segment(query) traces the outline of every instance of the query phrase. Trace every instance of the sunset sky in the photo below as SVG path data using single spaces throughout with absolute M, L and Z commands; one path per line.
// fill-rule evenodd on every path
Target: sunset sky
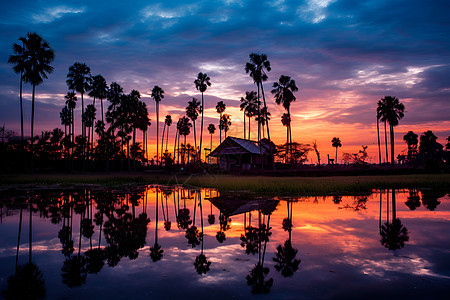
M 152 124 L 149 133 L 152 146 L 156 136 L 155 105 L 149 94 L 155 84 L 165 89 L 166 96 L 161 103 L 161 122 L 168 113 L 176 120 L 184 114 L 187 103 L 193 96 L 201 99 L 193 82 L 198 72 L 205 72 L 210 76 L 212 85 L 205 93 L 205 133 L 209 142 L 206 128 L 209 123 L 218 124 L 218 115 L 213 107 L 222 99 L 233 119 L 229 135 L 243 137 L 242 113 L 239 109 L 239 100 L 246 92 L 257 88 L 244 69 L 250 52 L 266 53 L 273 67 L 264 86 L 271 116 L 271 134 L 276 144 L 285 142 L 286 133 L 280 119 L 285 110 L 276 104 L 269 91 L 282 74 L 292 76 L 300 90 L 296 94 L 297 100 L 292 106 L 293 139 L 304 144 L 317 140 L 322 160 L 335 155 L 330 140 L 337 135 L 344 145 L 338 152 L 357 152 L 363 144 L 369 146 L 368 150 L 373 162 L 377 161 L 376 118 L 375 112 L 377 101 L 387 95 L 397 96 L 406 107 L 406 116 L 396 128 L 396 144 L 398 153 L 406 147 L 401 137 L 410 129 L 418 134 L 431 129 L 438 137 L 441 144 L 450 133 L 450 21 L 448 1 L 398 0 L 357 1 L 353 0 L 263 1 L 226 0 L 192 1 L 43 1 L 17 0 L 0 3 L 0 125 L 20 133 L 20 119 L 18 95 L 19 77 L 7 62 L 13 43 L 28 32 L 38 32 L 55 51 L 54 71 L 44 83 L 37 88 L 35 132 L 61 127 L 59 113 L 64 105 L 64 96 L 68 90 L 65 82 L 69 67 L 75 62 L 87 63 L 93 75 L 102 74 L 109 83 L 116 81 L 128 93 L 133 89 L 139 90 L 148 105 Z M 31 87 L 25 84 L 25 134 L 30 133 Z M 315 153 L 309 153 L 309 160 L 316 161 Z M 79 117 L 74 126 L 80 130 Z M 174 125 L 170 135 L 173 142 Z M 214 138 L 217 146 L 218 131 Z M 81 103 L 77 103 L 79 116 Z M 251 128 L 257 129 L 255 121 Z M 251 135 L 256 138 L 256 129 Z

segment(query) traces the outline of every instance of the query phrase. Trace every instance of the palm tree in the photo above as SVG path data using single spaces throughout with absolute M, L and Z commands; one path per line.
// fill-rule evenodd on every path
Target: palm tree
M 291 119 L 289 114 L 285 113 L 284 113 L 281 118 L 281 121 L 284 127 L 285 126 L 287 129 L 287 134 L 286 151 L 285 163 L 287 164 L 288 160 L 289 146 L 289 130 Z
M 156 141 L 157 151 L 157 165 L 159 165 L 159 148 L 158 144 L 159 136 L 159 103 L 164 97 L 164 90 L 158 86 L 154 86 L 154 87 L 151 94 L 152 97 L 156 103 L 156 109 L 157 119 L 156 123 L 157 127 L 157 137 Z
M 23 80 L 27 83 L 32 83 L 32 101 L 31 124 L 31 146 L 33 146 L 34 128 L 34 118 L 35 96 L 35 92 L 36 86 L 40 85 L 43 81 L 43 80 L 48 78 L 47 74 L 52 73 L 54 69 L 50 64 L 54 59 L 55 57 L 54 51 L 50 48 L 49 44 L 36 33 L 28 33 L 23 48 L 27 57 L 24 62 L 25 66 L 23 74 Z
M 390 129 L 391 156 L 391 164 L 394 164 L 394 127 L 399 124 L 399 120 L 403 118 L 404 114 L 405 106 L 401 103 L 400 103 L 398 97 L 386 96 L 378 102 L 377 112 L 377 116 L 379 116 L 381 121 L 384 121 L 386 126 L 386 122 L 389 123 Z M 387 155 L 387 141 L 386 143 L 386 157 Z M 386 127 L 385 128 L 385 140 L 386 138 Z
M 378 109 L 377 112 L 377 140 L 378 144 L 379 160 L 379 161 L 380 166 L 382 162 L 381 161 L 381 147 L 380 140 L 379 127 L 379 123 L 380 117 L 378 113 Z M 378 104 L 378 106 L 380 106 L 380 102 L 382 101 L 379 101 Z
M 203 113 L 203 109 L 200 102 L 195 98 L 191 98 L 193 100 L 188 102 L 188 106 L 186 108 L 186 115 L 191 119 L 193 123 L 194 135 L 194 140 L 195 150 L 197 151 L 196 133 L 196 129 L 195 122 L 200 112 Z
M 231 125 L 231 122 L 230 115 L 226 114 L 223 114 L 220 120 L 219 129 L 224 131 L 225 133 L 225 138 L 226 140 L 228 130 Z
M 273 90 L 270 92 L 275 95 L 275 100 L 278 105 L 282 105 L 286 110 L 290 120 L 291 120 L 290 107 L 292 102 L 296 100 L 294 93 L 298 91 L 298 87 L 296 85 L 295 81 L 290 77 L 285 75 L 281 75 L 278 82 L 273 82 Z M 292 136 L 291 125 L 290 127 L 291 122 L 289 120 L 289 128 L 288 126 L 290 140 L 288 144 L 292 143 Z
M 210 80 L 210 76 L 209 78 L 206 73 L 203 73 L 199 72 L 197 78 L 194 82 L 196 89 L 200 91 L 202 95 L 202 99 L 201 104 L 202 109 L 201 114 L 202 112 L 201 121 L 200 144 L 199 159 L 201 160 L 202 141 L 203 125 L 204 104 L 204 93 L 207 89 L 208 86 L 211 86 Z
M 91 79 L 90 69 L 87 65 L 83 63 L 76 62 L 71 66 L 69 68 L 69 73 L 67 74 L 67 78 L 66 82 L 68 86 L 68 88 L 81 94 L 82 106 L 82 121 L 85 110 L 84 107 L 84 93 L 91 90 L 91 85 L 92 77 Z M 83 125 L 82 130 L 82 136 L 85 137 L 86 135 L 85 128 Z
M 190 119 L 185 116 L 184 116 L 179 119 L 180 124 L 179 131 L 179 135 L 183 135 L 184 137 L 184 145 L 186 145 L 186 138 L 190 133 L 190 129 L 192 126 L 192 125 L 189 120 Z M 184 159 L 184 154 L 183 152 L 182 159 L 184 165 L 185 160 Z
M 263 82 L 268 79 L 266 72 L 267 69 L 267 72 L 271 71 L 270 61 L 267 59 L 267 55 L 263 54 L 251 53 L 249 56 L 251 62 L 247 62 L 245 66 L 245 70 L 252 78 L 254 82 L 257 86 L 258 92 L 258 102 L 260 98 L 260 87 L 261 91 L 263 97 L 264 107 L 267 111 L 267 108 L 263 86 Z M 270 136 L 269 126 L 267 126 L 267 131 L 269 142 L 271 141 Z M 260 126 L 258 129 L 258 141 L 261 137 L 260 130 Z M 260 113 L 260 107 L 258 104 L 258 113 Z M 268 125 L 267 119 L 266 124 Z
M 414 131 L 410 131 L 402 137 L 406 144 L 407 142 L 408 150 L 408 160 L 410 161 L 416 157 L 417 153 L 418 139 L 418 135 L 413 132 Z
M 75 93 L 73 92 L 68 92 L 65 97 L 66 101 L 66 104 L 71 113 L 71 121 L 72 129 L 71 134 L 72 144 L 74 141 L 74 109 L 76 108 L 76 104 L 77 98 Z
M 242 111 L 244 111 L 244 139 L 246 139 L 246 131 L 245 118 L 249 116 L 249 132 L 248 134 L 249 138 L 247 139 L 250 139 L 250 116 L 255 109 L 258 101 L 257 97 L 257 93 L 254 91 L 246 91 L 246 95 L 245 98 L 241 96 L 240 102 L 241 100 L 240 109 Z
M 24 144 L 24 140 L 23 117 L 23 109 L 22 94 L 23 74 L 25 70 L 27 57 L 25 46 L 26 41 L 27 41 L 25 37 L 21 37 L 18 39 L 22 42 L 22 46 L 16 43 L 15 42 L 12 47 L 15 54 L 10 56 L 7 63 L 14 64 L 13 68 L 14 72 L 20 74 L 19 97 L 20 104 L 21 124 L 21 139 L 22 147 Z
M 95 107 L 95 98 L 100 99 L 101 103 L 101 110 L 102 120 L 104 123 L 103 103 L 103 99 L 106 99 L 107 97 L 108 90 L 108 86 L 105 79 L 102 75 L 97 75 L 93 77 L 92 78 L 92 89 L 88 96 L 90 96 L 94 98 L 94 99 L 93 103 Z
M 212 151 L 212 137 L 216 130 L 216 128 L 214 124 L 209 124 L 208 126 L 208 130 L 211 137 L 210 146 L 210 151 Z
M 337 151 L 338 147 L 341 147 L 342 145 L 340 139 L 338 137 L 334 137 L 331 142 L 332 143 L 332 147 L 335 147 L 336 149 L 336 158 L 335 162 L 337 165 L 338 160 L 337 159 Z
M 88 135 L 87 137 L 88 145 L 88 156 L 89 154 L 89 144 L 92 143 L 91 145 L 93 145 L 93 130 L 96 112 L 96 109 L 94 105 L 93 104 L 89 104 L 88 106 L 87 104 L 86 110 L 84 114 L 84 118 L 83 122 L 86 129 L 87 127 L 88 131 Z M 92 130 L 92 136 L 91 133 L 91 128 Z M 92 141 L 91 143 L 91 139 L 92 137 Z
M 220 125 L 220 120 L 222 120 L 222 115 L 223 113 L 226 109 L 226 105 L 223 101 L 219 101 L 216 106 L 216 112 L 220 114 L 219 123 Z M 219 124 L 219 130 L 220 144 L 221 142 L 221 134 L 222 130 Z

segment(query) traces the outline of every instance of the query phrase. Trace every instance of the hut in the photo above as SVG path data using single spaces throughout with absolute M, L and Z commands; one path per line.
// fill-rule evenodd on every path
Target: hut
M 233 137 L 227 137 L 220 145 L 211 152 L 208 156 L 216 158 L 221 169 L 230 170 L 228 169 L 238 168 L 246 170 L 255 168 L 268 167 L 272 166 L 273 162 L 273 153 L 275 152 L 275 148 L 272 143 L 272 149 L 270 149 L 270 144 L 268 140 L 264 139 L 259 142 L 250 140 Z

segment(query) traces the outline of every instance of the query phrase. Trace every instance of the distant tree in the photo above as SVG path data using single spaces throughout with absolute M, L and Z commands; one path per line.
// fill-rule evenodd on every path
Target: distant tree
M 254 91 L 248 92 L 250 91 L 246 91 L 246 95 L 245 98 L 241 96 L 240 110 L 245 112 L 244 113 L 244 139 L 246 139 L 247 138 L 246 131 L 245 118 L 248 117 L 248 135 L 248 139 L 250 139 L 251 119 L 253 117 L 256 115 L 258 102 L 257 95 L 258 94 Z
M 195 150 L 197 151 L 196 129 L 195 122 L 198 117 L 198 116 L 202 111 L 203 109 L 200 102 L 195 98 L 192 98 L 192 100 L 188 102 L 188 106 L 186 108 L 186 115 L 192 120 L 194 133 L 194 140 Z
M 208 126 L 208 130 L 211 137 L 210 146 L 210 151 L 212 151 L 212 137 L 216 130 L 216 128 L 214 124 L 209 124 Z
M 202 116 L 201 115 L 200 138 L 200 144 L 199 159 L 201 160 L 202 140 L 203 129 L 204 109 L 204 93 L 207 89 L 208 86 L 211 86 L 210 80 L 210 76 L 209 78 L 206 73 L 200 73 L 202 72 L 198 73 L 197 79 L 194 82 L 196 89 L 200 91 L 202 95 L 201 108 L 202 108 L 201 112 Z
M 216 110 L 218 114 L 219 113 L 220 116 L 219 121 L 219 135 L 220 145 L 222 141 L 221 139 L 221 136 L 222 130 L 220 126 L 220 123 L 222 119 L 222 115 L 225 110 L 226 110 L 226 106 L 224 102 L 223 101 L 219 101 L 216 106 Z
M 335 162 L 337 163 L 338 162 L 337 157 L 337 153 L 338 147 L 342 147 L 342 145 L 340 139 L 338 137 L 334 137 L 331 142 L 333 147 L 337 148 L 336 149 L 336 158 Z
M 89 96 L 93 97 L 94 99 L 93 104 L 95 107 L 95 101 L 96 99 L 100 99 L 101 103 L 101 111 L 102 121 L 104 122 L 103 101 L 103 100 L 107 98 L 108 90 L 108 86 L 105 79 L 102 75 L 97 75 L 92 77 L 92 88 L 89 94 Z
M 156 123 L 157 127 L 157 136 L 156 140 L 157 152 L 157 165 L 159 165 L 159 148 L 158 144 L 159 138 L 159 105 L 160 101 L 164 98 L 164 90 L 158 86 L 155 86 L 153 87 L 151 95 L 154 100 L 156 104 L 156 109 L 157 119 Z
M 77 92 L 81 94 L 82 106 L 82 113 L 81 118 L 83 121 L 84 117 L 85 108 L 84 105 L 84 93 L 85 93 L 91 90 L 91 84 L 92 80 L 91 76 L 90 69 L 87 65 L 83 63 L 76 62 L 71 66 L 69 68 L 69 73 L 67 74 L 67 78 L 66 82 L 69 89 Z M 86 135 L 84 124 L 82 122 L 82 136 L 85 137 Z
M 163 133 L 161 143 L 161 151 L 162 153 L 163 154 L 164 139 L 164 135 L 166 127 L 167 125 L 167 133 L 166 146 L 165 151 L 167 152 L 169 129 L 172 123 L 172 119 L 171 115 L 166 115 L 164 125 Z M 162 154 L 161 156 L 161 161 L 163 156 Z

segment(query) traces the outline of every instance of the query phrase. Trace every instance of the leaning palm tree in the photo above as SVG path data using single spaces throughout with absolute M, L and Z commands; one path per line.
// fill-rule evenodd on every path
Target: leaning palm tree
M 203 108 L 205 107 L 204 104 L 204 93 L 207 89 L 208 86 L 211 86 L 210 80 L 210 76 L 209 78 L 206 73 L 202 73 L 200 72 L 197 77 L 197 78 L 194 82 L 196 89 L 200 91 L 202 95 L 202 99 L 201 103 L 202 111 L 200 133 L 200 144 L 199 159 L 201 160 L 202 139 L 203 127 L 203 117 L 204 112 Z
M 376 114 L 380 116 L 380 120 L 388 123 L 390 128 L 390 133 L 391 155 L 391 164 L 394 164 L 394 127 L 399 124 L 399 120 L 404 117 L 404 112 L 405 108 L 404 104 L 400 103 L 399 98 L 390 96 L 385 96 L 379 103 Z
M 193 124 L 194 136 L 194 140 L 195 150 L 197 151 L 196 131 L 195 121 L 197 119 L 200 112 L 203 113 L 203 110 L 200 102 L 195 98 L 193 98 L 193 100 L 188 102 L 188 106 L 186 108 L 186 115 L 192 120 Z
M 69 67 L 69 73 L 67 74 L 67 78 L 66 82 L 68 86 L 68 88 L 81 94 L 82 106 L 82 121 L 84 118 L 84 114 L 85 110 L 84 105 L 84 93 L 91 90 L 91 84 L 92 78 L 91 80 L 90 68 L 86 64 L 77 62 Z M 86 135 L 85 128 L 83 124 L 82 131 L 82 136 L 85 137 Z
M 27 83 L 32 83 L 32 101 L 31 124 L 31 146 L 33 146 L 34 128 L 34 118 L 35 94 L 36 86 L 40 85 L 43 81 L 43 80 L 48 78 L 47 74 L 52 73 L 54 68 L 49 64 L 54 60 L 55 56 L 54 52 L 46 41 L 36 33 L 28 33 L 25 42 L 24 47 L 27 57 L 24 63 L 25 67 L 23 74 L 23 80 Z
M 159 148 L 158 144 L 159 136 L 159 103 L 164 97 L 164 90 L 158 86 L 155 86 L 153 87 L 151 95 L 154 100 L 156 104 L 156 110 L 157 118 L 156 122 L 157 132 L 156 144 L 157 148 L 157 165 L 159 165 Z
M 290 77 L 285 75 L 281 75 L 278 82 L 273 82 L 273 90 L 270 92 L 275 95 L 275 100 L 278 105 L 282 105 L 286 110 L 290 121 L 291 120 L 290 107 L 292 102 L 296 100 L 294 93 L 298 91 L 298 87 L 296 85 L 295 81 Z M 292 144 L 292 131 L 290 126 L 291 122 L 289 122 L 289 128 L 288 126 L 290 140 L 288 144 Z
M 335 162 L 337 165 L 337 153 L 338 147 L 341 147 L 342 145 L 340 139 L 338 137 L 334 137 L 331 142 L 332 143 L 332 147 L 335 147 L 336 149 L 336 158 Z
M 263 82 L 268 79 L 266 72 L 267 69 L 267 72 L 271 71 L 270 61 L 267 59 L 267 55 L 263 54 L 251 53 L 249 56 L 251 62 L 247 62 L 245 66 L 245 70 L 252 78 L 258 89 L 258 101 L 260 98 L 260 88 L 262 93 L 264 106 L 267 111 L 267 108 L 263 86 Z M 270 143 L 270 135 L 269 126 L 267 126 L 267 134 Z M 258 129 L 258 140 L 261 138 L 260 127 Z M 260 113 L 260 108 L 258 105 L 258 113 Z M 268 125 L 268 121 L 266 120 L 266 124 Z
M 226 109 L 226 105 L 223 101 L 219 101 L 216 106 L 216 110 L 218 114 L 219 112 L 220 117 L 219 119 L 219 123 L 220 125 L 220 120 L 222 120 L 222 115 L 223 113 Z M 220 144 L 221 142 L 221 134 L 222 130 L 219 124 L 219 132 Z
M 95 101 L 96 99 L 100 99 L 101 103 L 101 110 L 102 120 L 104 123 L 103 110 L 103 99 L 106 99 L 107 97 L 108 90 L 108 86 L 105 79 L 102 75 L 97 75 L 93 77 L 92 78 L 92 88 L 90 93 L 88 94 L 94 99 L 93 104 L 95 107 Z
M 24 140 L 23 117 L 23 107 L 22 94 L 23 74 L 26 67 L 27 55 L 25 47 L 26 39 L 25 37 L 21 37 L 18 39 L 22 42 L 22 46 L 16 43 L 13 44 L 13 49 L 14 55 L 10 55 L 7 63 L 14 64 L 13 68 L 14 72 L 20 74 L 19 95 L 20 106 L 21 122 L 21 139 L 22 147 L 24 144 Z

